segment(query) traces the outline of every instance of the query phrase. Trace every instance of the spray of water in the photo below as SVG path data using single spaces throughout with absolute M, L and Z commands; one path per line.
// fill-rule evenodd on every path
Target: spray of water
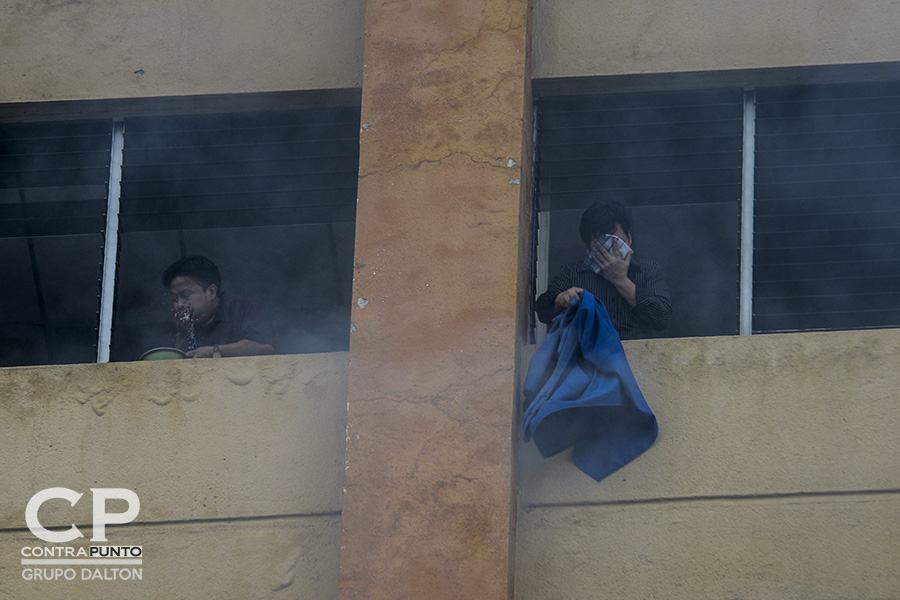
M 186 351 L 194 350 L 199 346 L 196 338 L 194 322 L 189 311 L 186 309 L 181 309 L 176 315 L 176 317 L 181 323 L 179 330 L 184 332 L 186 336 Z

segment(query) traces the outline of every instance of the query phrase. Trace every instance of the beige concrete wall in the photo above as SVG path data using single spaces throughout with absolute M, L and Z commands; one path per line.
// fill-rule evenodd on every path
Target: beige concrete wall
M 657 73 L 892 61 L 900 60 L 900 41 L 896 34 L 896 25 L 900 20 L 900 4 L 887 0 L 869 0 L 863 3 L 839 0 L 719 0 L 626 2 L 606 0 L 534 0 L 534 76 L 539 78 Z
M 169 361 L 0 369 L 0 598 L 286 598 L 322 599 L 336 597 L 346 410 L 346 353 L 190 361 Z M 80 581 L 30 582 L 22 579 L 22 546 L 55 546 L 34 537 L 24 522 L 25 505 L 35 492 L 50 487 L 66 487 L 86 494 L 73 508 L 62 500 L 46 502 L 39 514 L 44 527 L 77 525 L 86 536 L 72 546 L 91 544 L 91 487 L 128 488 L 137 494 L 142 504 L 138 518 L 127 526 L 107 529 L 109 545 L 143 545 L 142 581 Z M 120 512 L 126 507 L 110 503 L 109 512 Z
M 350 367 L 346 488 L 341 542 L 341 600 L 508 600 L 510 592 L 514 439 L 510 435 L 515 412 L 516 358 L 526 284 L 516 280 L 527 260 L 530 157 L 521 155 L 531 136 L 524 118 L 531 111 L 527 96 L 528 2 L 521 0 L 434 0 L 427 2 L 369 2 L 367 11 L 366 66 L 363 86 L 360 167 L 356 227 Z
M 361 81 L 364 0 L 267 0 L 263 2 L 243 2 L 231 0 L 171 0 L 165 1 L 105 0 L 85 2 L 38 1 L 34 2 L 4 2 L 0 24 L 0 102 L 148 97 L 178 95 L 215 94 L 360 87 Z
M 659 440 L 645 454 L 598 484 L 571 463 L 571 452 L 543 460 L 532 444 L 520 445 L 520 481 L 517 580 L 517 600 L 768 598 L 816 599 L 900 597 L 900 469 L 900 330 L 868 331 L 634 341 L 624 344 L 635 376 L 660 423 Z

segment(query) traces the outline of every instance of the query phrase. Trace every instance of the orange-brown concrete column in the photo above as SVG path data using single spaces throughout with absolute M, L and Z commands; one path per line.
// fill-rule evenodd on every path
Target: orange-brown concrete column
M 527 293 L 529 145 L 531 136 L 528 70 L 529 2 L 525 0 L 368 1 L 366 23 L 354 295 L 340 585 L 340 599 L 504 600 L 512 595 L 511 570 L 514 529 L 513 456 L 517 348 L 521 335 Z

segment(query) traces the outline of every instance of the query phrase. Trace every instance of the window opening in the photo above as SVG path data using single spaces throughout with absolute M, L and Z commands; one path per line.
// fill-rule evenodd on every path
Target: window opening
M 345 351 L 349 345 L 350 307 L 358 166 L 359 108 L 351 100 L 327 106 L 204 114 L 67 121 L 0 124 L 0 254 L 9 291 L 0 301 L 0 367 L 135 359 L 152 346 L 171 345 L 171 303 L 161 286 L 161 273 L 171 262 L 187 254 L 205 254 L 221 266 L 226 292 L 251 296 L 265 305 L 279 334 L 278 353 Z
M 900 171 L 900 82 L 881 82 L 832 85 L 770 87 L 757 89 L 754 246 L 754 332 L 767 332 L 885 327 L 900 325 Z
M 97 358 L 98 302 L 103 252 L 111 137 L 111 120 L 93 120 L 73 122 L 14 123 L 0 124 L 0 258 L 4 265 L 5 292 L 0 300 L 0 366 L 93 362 Z
M 672 291 L 673 315 L 666 337 L 888 327 L 900 324 L 900 144 L 900 82 L 865 83 L 768 86 L 745 91 L 709 90 L 540 97 L 538 104 L 538 140 L 535 163 L 539 213 L 538 269 L 551 276 L 564 255 L 569 261 L 583 255 L 576 232 L 580 212 L 593 200 L 613 197 L 632 207 L 636 249 L 663 264 Z M 536 276 L 537 294 L 544 289 Z
M 112 350 L 112 360 L 133 360 L 150 347 L 172 345 L 169 300 L 159 281 L 164 268 L 182 255 L 201 254 L 213 260 L 222 271 L 224 292 L 253 298 L 266 306 L 278 334 L 278 353 L 322 352 L 347 349 L 349 342 L 349 311 L 358 167 L 358 107 L 289 111 L 127 119 L 123 164 L 118 279 Z
M 631 207 L 635 253 L 659 262 L 666 274 L 673 301 L 671 325 L 658 336 L 738 334 L 739 263 L 743 127 L 743 91 L 739 89 L 713 90 L 541 97 L 538 101 L 536 179 L 540 226 L 538 256 L 547 257 L 543 273 L 551 278 L 562 263 L 584 259 L 584 250 L 577 227 L 583 210 L 596 200 L 617 200 Z M 542 293 L 547 287 L 536 282 L 536 293 Z

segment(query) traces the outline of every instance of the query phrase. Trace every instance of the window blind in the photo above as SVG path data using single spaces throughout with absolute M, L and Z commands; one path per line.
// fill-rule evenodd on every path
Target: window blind
M 0 259 L 3 263 L 5 291 L 0 301 L 0 336 L 4 341 L 0 355 L 0 366 L 89 362 L 95 360 L 96 352 L 100 282 L 103 251 L 112 124 L 109 120 L 0 124 Z
M 729 334 L 737 332 L 743 93 L 738 89 L 569 96 L 542 96 L 537 103 L 536 200 L 539 210 L 550 214 L 549 277 L 564 262 L 582 259 L 585 251 L 578 235 L 578 222 L 584 209 L 595 201 L 617 200 L 632 208 L 635 255 L 655 260 L 663 266 L 673 296 L 673 318 L 664 336 Z
M 867 83 L 863 84 L 780 87 L 757 90 L 757 127 L 753 331 L 763 332 L 820 329 L 845 329 L 896 326 L 900 321 L 900 83 Z
M 130 119 L 125 123 L 126 139 L 123 168 L 121 232 L 137 231 L 239 227 L 328 222 L 350 222 L 354 220 L 358 158 L 358 108 L 335 108 L 249 114 L 236 114 Z
M 112 360 L 132 360 L 153 346 L 171 345 L 170 301 L 159 280 L 164 269 L 181 255 L 200 254 L 212 259 L 221 268 L 225 292 L 253 297 L 267 308 L 279 334 L 277 352 L 289 353 L 345 350 L 349 343 L 350 296 L 359 151 L 359 106 L 339 106 L 265 112 L 126 119 L 120 219 L 120 251 L 112 352 Z

